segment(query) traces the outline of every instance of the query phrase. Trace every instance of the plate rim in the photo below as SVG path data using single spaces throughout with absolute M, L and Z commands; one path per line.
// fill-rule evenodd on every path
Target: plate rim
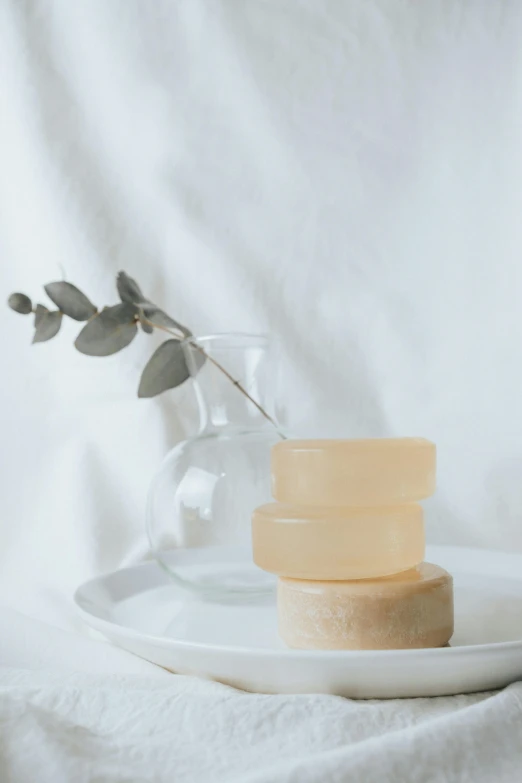
M 144 562 L 107 572 L 84 582 L 77 587 L 73 595 L 74 606 L 88 626 L 96 628 L 111 639 L 116 629 L 118 635 L 134 640 L 148 642 L 166 649 L 180 649 L 250 657 L 255 656 L 266 658 L 294 658 L 299 661 L 323 659 L 346 661 L 362 659 L 396 658 L 400 660 L 407 658 L 421 656 L 425 658 L 486 654 L 500 654 L 507 651 L 522 649 L 522 639 L 500 642 L 493 642 L 452 647 L 379 650 L 301 650 L 289 648 L 274 649 L 239 645 L 227 645 L 178 639 L 146 633 L 102 618 L 82 606 L 82 592 L 94 586 L 103 584 L 107 579 L 123 572 L 134 572 L 138 570 L 155 570 L 161 568 L 153 559 Z M 465 547 L 449 545 L 432 545 L 430 549 L 443 550 L 464 556 L 466 552 L 476 554 L 501 556 L 519 559 L 522 567 L 522 553 L 475 547 Z M 522 572 L 518 580 L 522 581 Z

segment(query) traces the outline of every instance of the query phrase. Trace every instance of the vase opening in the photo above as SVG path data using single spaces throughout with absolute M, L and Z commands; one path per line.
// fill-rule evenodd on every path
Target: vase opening
M 189 371 L 194 381 L 194 390 L 198 401 L 200 416 L 200 434 L 213 432 L 236 431 L 274 427 L 273 399 L 267 365 L 269 357 L 269 339 L 263 335 L 237 334 L 220 334 L 188 339 L 183 345 Z

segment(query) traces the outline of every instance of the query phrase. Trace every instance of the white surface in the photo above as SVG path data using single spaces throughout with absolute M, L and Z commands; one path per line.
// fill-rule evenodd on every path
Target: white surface
M 426 506 L 430 541 L 522 551 L 522 419 L 521 220 L 522 4 L 505 1 L 410 3 L 394 0 L 342 3 L 305 0 L 202 0 L 139 2 L 120 0 L 5 0 L 0 3 L 0 281 L 4 295 L 18 288 L 40 298 L 41 284 L 65 273 L 99 304 L 112 300 L 114 274 L 122 266 L 141 281 L 146 291 L 197 332 L 270 329 L 281 341 L 284 372 L 281 398 L 290 428 L 305 435 L 424 435 L 439 446 L 439 492 Z M 245 697 L 218 686 L 170 677 L 154 686 L 97 676 L 54 678 L 5 671 L 2 710 L 2 759 L 14 780 L 90 780 L 89 765 L 102 779 L 251 780 L 427 780 L 511 780 L 518 778 L 520 692 L 517 686 L 495 696 L 363 705 L 330 697 Z M 81 629 L 70 596 L 81 581 L 137 561 L 146 549 L 142 516 L 147 485 L 164 452 L 182 435 L 177 403 L 191 396 L 188 388 L 149 402 L 135 399 L 139 373 L 151 349 L 145 336 L 114 359 L 98 360 L 76 355 L 71 345 L 77 330 L 71 323 L 54 342 L 30 348 L 30 323 L 0 307 L 2 457 L 0 461 L 0 600 L 10 607 L 73 632 Z M 3 663 L 90 669 L 95 658 L 91 640 L 69 654 L 50 629 L 34 638 L 8 615 L 0 643 Z M 96 644 L 100 664 L 114 671 L 127 656 Z
M 512 783 L 518 780 L 522 761 L 520 738 L 520 716 L 522 689 L 520 682 L 496 694 L 360 703 L 336 697 L 316 695 L 270 696 L 245 694 L 224 686 L 186 677 L 169 676 L 165 681 L 126 676 L 54 675 L 15 670 L 0 672 L 2 743 L 0 773 L 5 783 L 64 782 L 89 783 L 95 779 L 107 783 L 280 783 L 364 783 L 371 781 L 407 783 L 461 783 Z
M 156 564 L 144 564 L 93 580 L 78 589 L 75 599 L 85 621 L 116 643 L 148 660 L 176 672 L 198 674 L 245 690 L 264 693 L 328 693 L 355 698 L 392 698 L 447 695 L 499 688 L 522 677 L 522 556 L 454 547 L 430 547 L 427 559 L 440 564 L 453 574 L 455 589 L 455 631 L 450 647 L 433 650 L 384 651 L 299 651 L 287 649 L 278 637 L 275 598 L 254 606 L 222 605 L 188 600 Z

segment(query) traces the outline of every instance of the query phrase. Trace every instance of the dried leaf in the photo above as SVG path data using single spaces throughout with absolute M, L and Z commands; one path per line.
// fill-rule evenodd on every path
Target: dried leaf
M 36 329 L 45 315 L 50 312 L 48 308 L 41 304 L 37 304 L 35 311 L 34 325 Z
M 32 303 L 29 297 L 22 293 L 14 293 L 9 296 L 8 302 L 8 306 L 13 310 L 21 314 L 28 314 L 32 312 Z
M 129 345 L 137 333 L 137 328 L 134 318 L 134 309 L 131 305 L 124 304 L 106 308 L 83 327 L 75 342 L 75 347 L 84 354 L 94 356 L 106 356 L 114 354 Z
M 47 294 L 57 307 L 66 315 L 78 321 L 86 321 L 97 313 L 97 308 L 92 303 L 78 288 L 70 283 L 63 281 L 59 281 L 48 284 L 44 287 Z
M 182 333 L 186 337 L 193 335 L 186 327 L 173 319 L 162 310 L 152 303 L 148 303 L 141 306 L 141 311 L 146 319 L 156 326 L 172 329 L 176 329 Z
M 48 311 L 45 307 L 46 312 L 39 311 L 41 312 L 35 316 L 35 332 L 32 343 L 38 343 L 47 341 L 53 338 L 60 330 L 62 319 L 62 315 L 61 311 Z
M 117 291 L 122 301 L 131 304 L 135 304 L 146 301 L 146 300 L 139 286 L 135 280 L 127 275 L 124 271 L 119 271 L 117 278 Z
M 138 397 L 147 398 L 153 397 L 169 389 L 175 388 L 188 379 L 190 375 L 181 342 L 172 338 L 161 344 L 152 356 L 143 371 L 138 390 Z

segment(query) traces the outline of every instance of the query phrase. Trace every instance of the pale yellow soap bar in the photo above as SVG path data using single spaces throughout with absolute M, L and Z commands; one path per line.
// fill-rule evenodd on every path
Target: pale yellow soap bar
M 262 569 L 279 575 L 296 578 L 326 580 L 366 579 L 389 575 L 410 569 L 424 560 L 425 540 L 422 508 L 417 504 L 377 507 L 307 507 L 272 503 L 260 507 L 253 512 L 252 524 L 254 561 Z
M 299 580 L 284 578 L 278 579 L 278 618 L 280 635 L 289 647 L 303 649 L 401 649 L 438 647 L 446 644 L 453 634 L 453 597 L 452 578 L 443 568 L 423 562 L 417 567 L 401 574 L 382 579 L 338 582 Z
M 342 440 L 286 440 L 273 447 L 271 460 L 272 492 L 275 499 L 281 502 L 303 505 L 359 506 L 400 504 L 427 498 L 435 492 L 436 449 L 434 443 L 422 438 L 392 438 L 388 439 Z

